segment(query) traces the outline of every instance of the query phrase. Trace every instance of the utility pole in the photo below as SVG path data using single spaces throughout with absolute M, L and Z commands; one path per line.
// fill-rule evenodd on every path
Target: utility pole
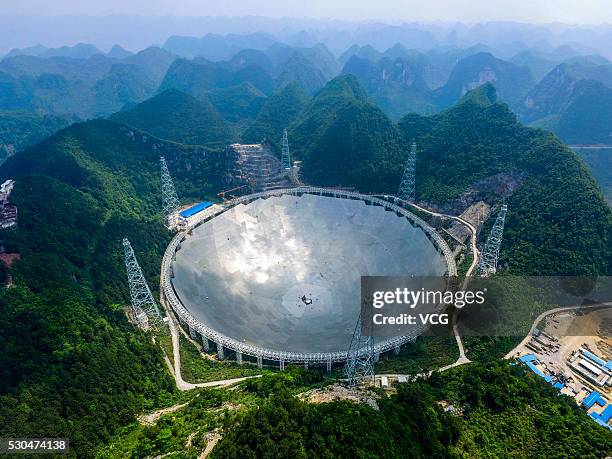
M 161 177 L 162 207 L 165 225 L 169 228 L 173 228 L 175 216 L 180 204 L 165 158 L 162 156 L 160 157 Z
M 146 329 L 153 323 L 154 324 L 161 322 L 161 314 L 143 274 L 142 270 L 136 258 L 132 247 L 128 239 L 124 237 L 123 243 L 125 263 L 131 299 L 132 309 L 134 317 L 140 326 Z
M 495 222 L 486 241 L 485 246 L 480 258 L 478 267 L 481 276 L 485 277 L 491 274 L 496 274 L 499 256 L 502 240 L 506 214 L 507 214 L 507 205 L 502 205 Z
M 416 165 L 416 151 L 417 147 L 415 142 L 412 142 L 402 179 L 398 192 L 398 197 L 403 200 L 411 202 L 415 202 L 415 187 Z
M 356 386 L 362 383 L 369 382 L 374 383 L 374 368 L 375 364 L 373 338 L 372 336 L 363 336 L 361 328 L 361 315 L 360 313 L 354 332 L 347 355 L 347 359 L 344 368 L 344 372 L 350 386 Z
M 291 168 L 291 162 L 289 149 L 288 140 L 287 130 L 285 129 L 283 130 L 282 149 L 282 156 L 281 160 L 283 169 L 288 170 L 292 169 Z

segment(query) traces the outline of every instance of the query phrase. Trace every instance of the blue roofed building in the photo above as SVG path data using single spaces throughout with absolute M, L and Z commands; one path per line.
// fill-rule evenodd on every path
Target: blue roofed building
M 604 410 L 600 413 L 592 412 L 588 415 L 596 422 L 600 425 L 609 429 L 612 430 L 612 426 L 609 425 L 609 422 L 612 417 L 612 405 L 608 404 Z
M 595 403 L 597 403 L 601 406 L 600 398 L 604 405 L 605 401 L 599 392 L 595 391 L 593 391 L 583 399 L 582 404 L 588 409 L 592 407 Z
M 184 210 L 179 212 L 180 217 L 184 218 L 185 219 L 189 218 L 208 208 L 214 204 L 211 202 L 200 202 Z

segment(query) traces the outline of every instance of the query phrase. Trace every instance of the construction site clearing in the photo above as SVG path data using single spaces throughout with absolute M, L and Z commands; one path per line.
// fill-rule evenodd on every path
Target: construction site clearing
M 14 229 L 17 225 L 17 207 L 9 202 L 9 198 L 14 186 L 14 180 L 7 180 L 0 185 L 0 229 Z
M 359 403 L 366 403 L 376 410 L 379 409 L 376 399 L 381 396 L 370 390 L 361 388 L 347 387 L 337 383 L 325 387 L 313 389 L 298 395 L 299 399 L 312 403 L 327 403 L 340 400 L 347 400 Z
M 612 431 L 612 403 L 612 307 L 600 309 L 580 310 L 559 312 L 546 317 L 533 332 L 529 340 L 517 349 L 513 357 L 563 394 L 573 398 L 577 404 L 583 406 L 589 416 L 600 425 Z
M 299 169 L 299 162 L 288 168 L 283 168 L 280 160 L 274 156 L 268 145 L 256 144 L 240 144 L 236 143 L 229 146 L 236 154 L 236 160 L 232 175 L 236 181 L 230 188 L 220 192 L 217 196 L 224 201 L 246 194 L 296 186 L 300 184 L 296 174 Z M 183 229 L 194 225 L 199 221 L 217 213 L 222 205 L 206 201 L 180 207 L 170 218 L 169 227 Z

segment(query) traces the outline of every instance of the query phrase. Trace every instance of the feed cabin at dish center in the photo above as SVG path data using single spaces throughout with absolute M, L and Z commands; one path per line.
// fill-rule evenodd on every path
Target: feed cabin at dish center
M 234 351 L 240 363 L 243 355 L 255 357 L 260 365 L 265 361 L 279 362 L 281 368 L 288 362 L 330 364 L 344 361 L 359 312 L 359 284 L 361 275 L 457 275 L 452 253 L 442 238 L 421 219 L 388 201 L 351 192 L 309 187 L 268 191 L 239 198 L 202 213 L 195 223 L 176 236 L 167 249 L 162 267 L 163 296 L 193 336 L 200 334 L 206 349 L 212 339 L 221 357 L 227 348 Z M 375 342 L 376 353 L 397 348 L 412 337 L 400 336 Z

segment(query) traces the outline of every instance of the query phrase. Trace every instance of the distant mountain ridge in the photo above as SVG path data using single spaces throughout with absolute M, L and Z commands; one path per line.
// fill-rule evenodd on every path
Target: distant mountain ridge
M 607 100 L 606 90 L 592 85 L 588 92 L 575 93 L 577 81 L 594 80 L 612 88 L 612 63 L 597 53 L 568 46 L 546 49 L 537 44 L 512 53 L 516 46 L 494 47 L 479 43 L 463 48 L 440 43 L 426 51 L 416 43 L 426 37 L 410 28 L 385 28 L 386 39 L 369 42 L 357 42 L 335 55 L 311 33 L 291 34 L 281 37 L 265 33 L 220 35 L 212 33 L 201 38 L 173 36 L 161 47 L 151 47 L 134 54 L 115 44 L 107 55 L 87 43 L 57 48 L 38 46 L 14 50 L 0 62 L 0 110 L 18 110 L 78 117 L 84 119 L 109 115 L 126 107 L 131 107 L 167 89 L 173 88 L 211 103 L 222 116 L 243 133 L 256 118 L 267 98 L 292 82 L 297 82 L 310 96 L 314 96 L 332 79 L 339 75 L 354 74 L 374 102 L 394 121 L 409 113 L 432 114 L 451 106 L 468 91 L 488 82 L 494 83 L 499 99 L 508 103 L 523 121 L 552 130 L 566 139 L 580 139 L 586 143 L 608 138 L 605 127 L 569 137 L 561 119 L 573 119 L 577 127 L 587 125 L 586 112 L 564 113 L 565 107 L 576 111 L 581 104 L 573 101 L 598 91 L 602 101 Z M 606 109 L 600 103 L 597 109 L 604 121 L 608 119 Z M 405 46 L 408 35 L 418 40 L 411 49 Z M 382 43 L 394 35 L 398 39 L 386 48 Z M 493 52 L 509 56 L 506 61 Z M 179 58 L 168 50 L 174 50 L 183 57 Z
M 61 57 L 47 57 L 28 55 L 17 55 L 3 59 L 0 63 L 0 110 L 22 110 L 63 115 L 75 115 L 81 118 L 88 118 L 107 115 L 119 110 L 126 104 L 141 102 L 155 93 L 163 77 L 175 56 L 159 48 L 151 47 L 136 54 L 128 54 L 122 59 L 108 57 L 98 52 L 87 58 Z
M 438 108 L 444 108 L 451 105 L 469 91 L 489 82 L 494 84 L 501 99 L 513 107 L 518 105 L 534 83 L 531 73 L 526 67 L 520 67 L 508 62 L 499 59 L 488 53 L 479 53 L 461 60 L 454 68 L 445 86 L 436 91 L 435 97 Z
M 351 74 L 356 76 L 370 95 L 387 115 L 396 120 L 410 111 L 425 114 L 435 113 L 436 108 L 433 101 L 433 94 L 423 77 L 423 69 L 405 58 L 399 57 L 395 58 L 385 57 L 373 62 L 353 55 L 346 63 L 341 74 Z
M 242 136 L 242 140 L 247 143 L 255 143 L 260 142 L 264 139 L 274 142 L 280 142 L 283 129 L 287 128 L 305 108 L 309 100 L 309 96 L 302 86 L 295 81 L 288 84 L 267 98 L 253 123 L 248 127 Z
M 569 144 L 612 144 L 612 65 L 593 65 L 581 63 L 563 63 L 553 69 L 527 94 L 519 111 L 522 120 L 534 126 L 549 129 Z

